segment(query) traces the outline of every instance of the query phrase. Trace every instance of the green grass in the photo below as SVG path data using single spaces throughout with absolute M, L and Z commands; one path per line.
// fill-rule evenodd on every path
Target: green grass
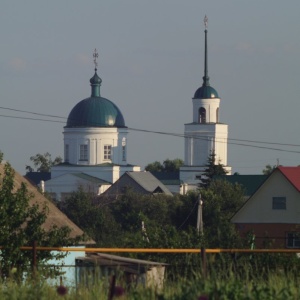
M 225 265 L 227 266 L 212 269 L 210 268 L 208 277 L 204 278 L 200 272 L 192 272 L 182 278 L 174 280 L 166 279 L 163 290 L 158 291 L 153 288 L 145 288 L 141 286 L 133 287 L 126 291 L 124 295 L 113 299 L 127 299 L 142 300 L 146 299 L 165 300 L 197 300 L 201 296 L 205 296 L 209 299 L 226 300 L 236 300 L 251 299 L 267 300 L 274 299 L 279 300 L 300 299 L 299 285 L 300 281 L 297 274 L 294 270 L 290 271 L 285 271 L 281 268 L 269 270 L 257 269 L 249 268 L 249 264 L 236 270 L 233 265 Z M 68 287 L 68 292 L 64 295 L 57 294 L 57 286 L 50 286 L 43 281 L 37 279 L 34 281 L 28 281 L 20 285 L 10 279 L 0 284 L 0 299 L 24 300 L 63 299 L 81 300 L 108 299 L 109 286 L 107 281 L 100 281 L 84 287 L 74 288 Z M 125 285 L 119 280 L 116 284 L 125 287 Z

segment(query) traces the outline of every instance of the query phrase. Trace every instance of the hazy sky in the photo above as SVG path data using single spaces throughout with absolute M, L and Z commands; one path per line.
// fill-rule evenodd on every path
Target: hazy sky
M 59 116 L 66 118 L 75 104 L 90 95 L 89 79 L 93 76 L 93 52 L 96 47 L 99 53 L 98 75 L 102 78 L 101 95 L 113 101 L 122 111 L 127 127 L 176 133 L 184 133 L 184 124 L 192 122 L 192 98 L 197 88 L 202 84 L 204 52 L 204 15 L 208 15 L 208 68 L 211 84 L 221 96 L 220 121 L 229 125 L 228 161 L 234 172 L 245 174 L 259 174 L 266 164 L 271 164 L 294 165 L 300 165 L 300 147 L 271 144 L 255 144 L 255 146 L 289 150 L 297 153 L 237 145 L 246 143 L 241 140 L 300 145 L 300 123 L 299 119 L 300 103 L 300 1 L 264 0 L 225 0 L 214 1 L 188 0 L 110 0 L 28 1 L 1 0 L 0 7 L 0 148 L 15 169 L 23 174 L 31 156 L 40 153 L 50 152 L 52 156 L 63 155 L 63 123 L 58 123 L 10 118 L 3 116 L 13 116 L 46 119 L 52 118 L 12 111 L 2 108 L 9 108 Z M 128 162 L 142 166 L 156 160 L 162 161 L 168 158 L 184 158 L 184 138 L 130 131 L 128 143 Z

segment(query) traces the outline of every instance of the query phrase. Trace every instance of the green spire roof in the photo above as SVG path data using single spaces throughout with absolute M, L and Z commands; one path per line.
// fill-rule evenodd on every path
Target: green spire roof
M 97 72 L 97 68 L 95 68 L 95 72 L 94 76 L 90 79 L 91 86 L 92 88 L 92 92 L 91 96 L 94 97 L 100 97 L 100 88 L 102 81 L 102 79 L 98 76 Z
M 206 16 L 205 17 L 204 21 L 205 25 L 205 53 L 204 70 L 203 83 L 201 87 L 197 89 L 197 90 L 194 95 L 194 99 L 204 99 L 215 98 L 219 98 L 217 91 L 212 87 L 210 86 L 208 72 L 208 65 L 207 52 L 208 54 L 207 47 L 207 28 L 208 20 Z

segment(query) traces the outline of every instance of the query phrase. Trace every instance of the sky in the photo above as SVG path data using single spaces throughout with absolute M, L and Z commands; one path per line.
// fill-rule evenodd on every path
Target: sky
M 184 133 L 184 124 L 192 122 L 192 99 L 197 88 L 201 86 L 204 69 L 204 15 L 208 16 L 208 70 L 211 85 L 217 90 L 221 99 L 220 112 L 220 121 L 229 125 L 228 162 L 234 172 L 242 174 L 260 174 L 267 164 L 275 165 L 296 166 L 300 164 L 300 124 L 299 120 L 300 102 L 300 17 L 300 1 L 258 0 L 206 0 L 105 0 L 54 0 L 50 1 L 30 0 L 1 0 L 0 7 L 0 149 L 4 153 L 4 157 L 20 174 L 25 174 L 25 166 L 30 164 L 30 157 L 38 153 L 51 153 L 52 157 L 63 156 L 63 127 L 70 111 L 79 101 L 90 96 L 89 80 L 94 74 L 93 53 L 95 47 L 99 53 L 98 74 L 102 79 L 101 96 L 110 99 L 119 107 L 125 119 L 126 127 L 180 134 Z M 180 137 L 130 131 L 128 137 L 128 162 L 142 167 L 151 162 L 184 157 L 184 139 Z M 19 110 L 63 117 L 54 118 L 15 111 Z M 250 144 L 243 140 L 262 142 Z M 45 119 L 60 121 L 48 123 Z M 19 119 L 24 117 L 43 120 Z

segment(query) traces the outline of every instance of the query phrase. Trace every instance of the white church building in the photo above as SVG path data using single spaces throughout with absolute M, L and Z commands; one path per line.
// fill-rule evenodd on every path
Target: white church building
M 61 200 L 68 196 L 80 186 L 98 195 L 102 194 L 126 172 L 139 172 L 142 168 L 127 163 L 127 139 L 128 131 L 122 113 L 114 103 L 100 95 L 101 78 L 97 75 L 97 62 L 98 52 L 94 52 L 95 75 L 90 79 L 91 91 L 91 96 L 77 103 L 69 114 L 63 133 L 64 139 L 64 163 L 52 167 L 50 180 L 46 181 L 44 189 L 55 199 Z M 228 125 L 220 122 L 220 104 L 221 100 L 216 89 L 210 86 L 208 73 L 207 28 L 207 17 L 205 17 L 205 42 L 204 73 L 202 86 L 197 89 L 192 99 L 193 109 L 192 122 L 184 125 L 185 144 L 184 149 L 184 166 L 180 168 L 179 179 L 176 186 L 167 186 L 170 190 L 184 194 L 189 190 L 197 189 L 207 165 L 209 156 L 213 153 L 215 154 L 215 162 L 223 165 L 229 176 L 232 172 L 227 160 Z
M 140 171 L 140 166 L 127 164 L 127 141 L 128 129 L 125 125 L 124 117 L 118 107 L 111 101 L 101 96 L 100 92 L 100 88 L 102 81 L 97 72 L 97 60 L 98 54 L 95 49 L 94 57 L 95 69 L 95 75 L 90 79 L 91 91 L 91 96 L 77 103 L 71 111 L 68 117 L 66 125 L 63 132 L 64 148 L 64 163 L 52 167 L 51 174 L 51 179 L 45 182 L 44 189 L 55 199 L 60 200 L 68 196 L 80 186 L 97 194 L 101 194 L 103 192 L 121 176 L 128 171 Z
M 204 20 L 205 26 L 205 51 L 203 85 L 197 89 L 192 100 L 193 104 L 193 120 L 191 123 L 185 124 L 184 137 L 185 135 L 185 146 L 184 150 L 185 154 L 184 161 L 184 166 L 180 168 L 180 179 L 183 184 L 182 190 L 184 194 L 188 190 L 195 189 L 197 188 L 208 161 L 209 156 L 213 153 L 215 154 L 215 162 L 223 165 L 229 176 L 231 173 L 231 168 L 227 164 L 228 125 L 220 122 L 220 99 L 217 90 L 210 86 L 208 74 L 207 27 L 207 16 Z

